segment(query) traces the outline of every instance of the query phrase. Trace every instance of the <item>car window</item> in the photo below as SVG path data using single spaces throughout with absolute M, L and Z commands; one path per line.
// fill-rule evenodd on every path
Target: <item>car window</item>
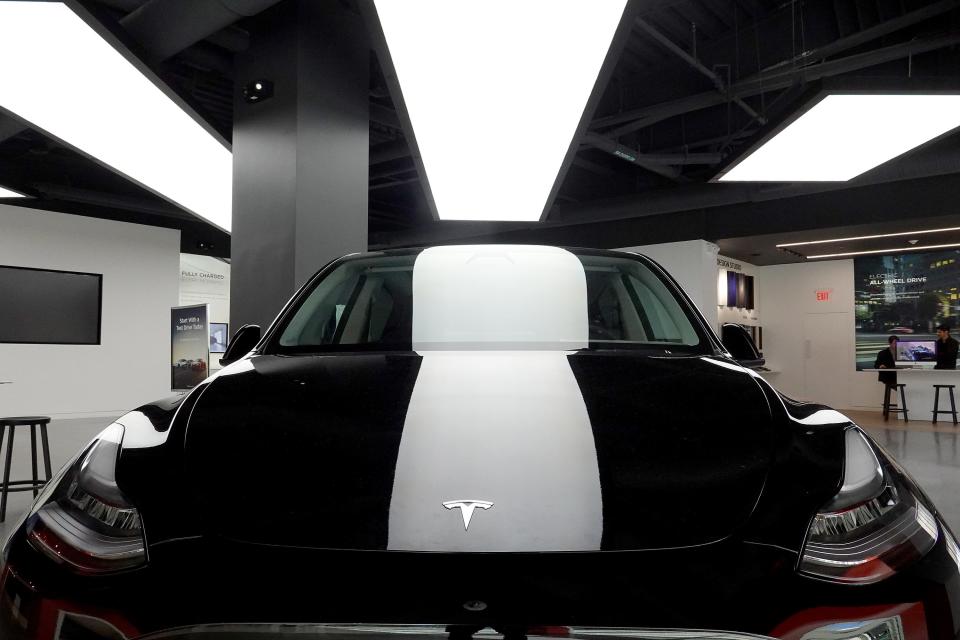
M 682 352 L 702 350 L 707 344 L 688 306 L 664 279 L 635 257 L 573 252 L 549 247 L 476 247 L 439 247 L 405 255 L 381 255 L 347 259 L 317 282 L 281 324 L 272 343 L 279 352 L 390 349 L 486 349 L 675 348 Z
M 349 261 L 339 267 L 319 284 L 299 308 L 281 335 L 279 344 L 284 347 L 335 345 L 374 345 L 402 347 L 409 344 L 412 324 L 412 279 L 414 256 L 406 256 L 401 259 L 380 258 Z

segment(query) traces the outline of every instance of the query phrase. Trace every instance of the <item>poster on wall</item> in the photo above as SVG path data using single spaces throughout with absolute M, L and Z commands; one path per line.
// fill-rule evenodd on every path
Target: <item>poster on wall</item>
M 857 369 L 872 368 L 878 352 L 888 346 L 888 336 L 895 335 L 899 340 L 897 360 L 903 362 L 921 362 L 932 360 L 937 326 L 944 323 L 956 328 L 960 322 L 960 302 L 957 297 L 960 286 L 960 250 L 948 250 L 935 252 L 892 255 L 863 256 L 854 259 L 856 362 Z
M 171 308 L 171 389 L 177 391 L 192 389 L 207 377 L 209 365 L 209 340 L 208 309 L 206 304 Z

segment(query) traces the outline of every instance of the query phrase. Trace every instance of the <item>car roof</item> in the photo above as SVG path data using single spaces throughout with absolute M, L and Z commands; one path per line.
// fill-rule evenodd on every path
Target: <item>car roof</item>
M 585 247 L 576 247 L 542 244 L 544 243 L 465 243 L 463 244 L 433 245 L 393 248 L 374 251 L 352 253 L 342 257 L 357 258 L 384 256 L 394 256 L 415 255 L 427 249 L 441 246 L 452 247 L 480 246 L 489 247 L 516 247 L 521 246 L 551 247 L 565 250 L 575 254 L 594 255 L 606 255 L 612 257 L 621 257 L 625 255 L 644 255 L 637 252 L 613 249 L 605 249 Z

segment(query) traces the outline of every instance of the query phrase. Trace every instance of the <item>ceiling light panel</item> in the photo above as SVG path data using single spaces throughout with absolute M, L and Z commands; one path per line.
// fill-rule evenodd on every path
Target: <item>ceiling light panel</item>
M 905 247 L 901 247 L 873 250 L 868 250 L 827 254 L 811 255 L 805 257 L 808 259 L 816 259 L 846 257 L 860 255 L 883 254 L 893 254 L 905 252 L 921 251 L 939 249 L 960 247 L 960 243 L 948 243 L 934 245 Z
M 232 155 L 227 148 L 67 6 L 58 2 L 0 1 L 0 106 L 156 193 L 229 232 L 231 225 L 232 189 Z
M 0 187 L 0 198 L 4 198 L 25 197 L 21 194 L 11 190 Z
M 846 181 L 953 129 L 960 126 L 960 95 L 901 94 L 893 95 L 832 94 L 825 97 L 797 119 L 717 179 L 724 182 L 745 181 L 801 182 L 806 181 Z
M 374 0 L 439 218 L 449 220 L 499 220 L 532 221 L 540 218 L 579 123 L 624 10 L 624 0 Z
M 960 227 L 952 227 L 948 228 L 932 229 L 922 230 L 870 235 L 819 240 L 779 244 L 775 245 L 778 248 L 792 247 L 818 244 L 823 244 L 850 241 L 859 241 L 890 237 L 910 236 L 928 234 L 960 231 Z

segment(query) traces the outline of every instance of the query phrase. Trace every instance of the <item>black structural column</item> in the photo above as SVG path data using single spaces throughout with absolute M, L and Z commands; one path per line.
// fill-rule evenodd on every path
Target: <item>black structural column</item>
M 251 37 L 251 47 L 237 56 L 237 80 L 233 138 L 233 224 L 231 244 L 231 321 L 233 330 L 246 323 L 269 324 L 292 293 L 319 268 L 338 255 L 367 249 L 369 122 L 369 43 L 362 19 L 337 0 L 287 0 L 260 15 Z M 251 104 L 240 95 L 243 85 L 263 79 L 273 84 L 273 96 Z

